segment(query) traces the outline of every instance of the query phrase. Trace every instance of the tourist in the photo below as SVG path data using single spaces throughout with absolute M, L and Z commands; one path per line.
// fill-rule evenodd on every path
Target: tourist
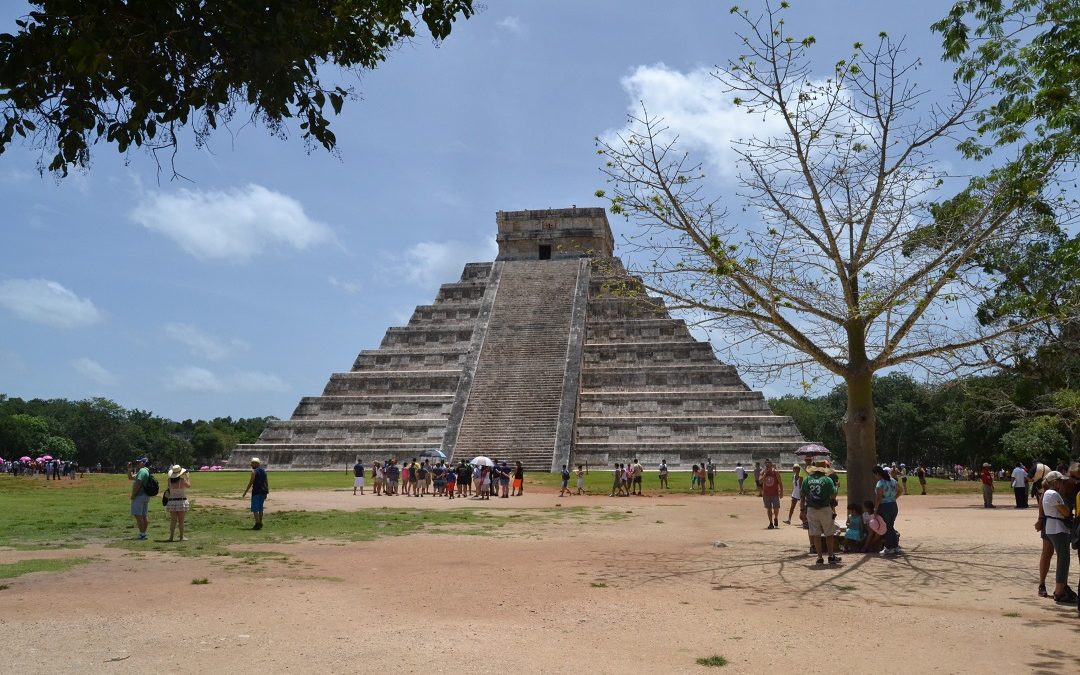
M 354 483 L 354 490 L 353 495 L 356 496 L 358 488 L 360 495 L 364 495 L 364 480 L 365 468 L 360 458 L 356 457 L 356 462 L 353 467 Z
M 135 466 L 128 462 L 128 479 L 132 481 L 131 486 L 130 500 L 131 504 L 130 513 L 134 517 L 138 531 L 137 540 L 147 540 L 149 494 L 147 492 L 146 486 L 150 478 L 150 472 L 148 468 L 149 461 L 147 457 L 142 457 L 135 460 Z
M 524 474 L 524 469 L 521 461 L 517 461 L 514 468 L 512 489 L 514 496 L 523 496 Z
M 786 524 L 791 524 L 791 519 L 793 515 L 795 508 L 799 505 L 801 493 L 801 467 L 797 464 L 792 465 L 792 473 L 791 500 L 788 519 L 783 522 Z
M 383 475 L 383 466 L 381 462 L 375 461 L 372 468 L 372 478 L 374 486 L 374 494 L 377 496 L 381 496 L 383 491 L 384 473 Z
M 632 466 L 632 476 L 631 493 L 640 496 L 642 495 L 642 484 L 644 468 L 637 458 L 634 458 Z
M 1072 513 L 1061 495 L 1061 491 L 1069 487 L 1064 475 L 1057 471 L 1049 471 L 1043 478 L 1044 491 L 1041 502 L 1043 514 L 1045 518 L 1044 533 L 1051 541 L 1057 558 L 1053 599 L 1060 604 L 1077 604 L 1077 594 L 1067 586 L 1069 567 L 1071 559 L 1070 549 L 1070 528 L 1066 525 Z
M 886 469 L 880 466 L 875 466 L 872 471 L 878 478 L 875 488 L 875 510 L 885 521 L 887 528 L 884 539 L 884 549 L 881 553 L 886 556 L 892 556 L 900 553 L 898 538 L 895 528 L 895 522 L 898 515 L 897 498 L 900 492 L 899 485 Z
M 499 486 L 501 489 L 501 498 L 509 498 L 512 471 L 506 461 L 503 461 L 499 466 Z
M 168 487 L 166 493 L 167 497 L 165 509 L 170 515 L 170 529 L 169 542 L 174 541 L 174 536 L 177 530 L 179 531 L 179 541 L 184 541 L 185 521 L 186 513 L 189 509 L 189 502 L 185 491 L 190 487 L 190 476 L 187 470 L 178 465 L 173 465 L 168 472 Z
M 578 464 L 576 472 L 576 494 L 581 495 L 585 494 L 584 484 L 585 476 L 585 471 L 582 464 Z
M 877 553 L 881 551 L 883 546 L 883 536 L 887 530 L 887 526 L 883 518 L 875 512 L 873 501 L 868 500 L 863 502 L 863 517 L 866 528 L 866 539 L 863 550 L 864 552 L 873 553 Z
M 921 462 L 917 467 L 916 471 L 916 475 L 920 484 L 921 495 L 926 495 L 926 478 L 927 472 L 925 468 Z
M 857 552 L 863 550 L 865 535 L 863 528 L 864 527 L 862 515 L 864 509 L 857 503 L 849 505 L 844 539 L 843 544 L 845 552 Z
M 570 495 L 568 484 L 570 476 L 570 473 L 566 464 L 563 464 L 561 471 L 561 487 L 559 495 L 561 497 Z
M 441 461 L 438 461 L 431 470 L 432 481 L 434 488 L 434 495 L 438 497 L 445 495 L 446 485 L 446 478 L 447 472 Z
M 697 482 L 698 478 L 698 471 L 699 467 L 698 464 L 693 464 L 691 471 L 691 476 L 690 493 L 693 493 L 696 487 Z
M 905 494 L 907 494 L 908 471 L 905 464 L 901 462 L 900 467 L 900 475 L 903 492 Z
M 250 509 L 254 517 L 254 523 L 253 530 L 262 530 L 263 523 L 264 502 L 269 492 L 267 471 L 261 466 L 261 461 L 254 457 L 250 459 L 251 473 L 247 486 L 242 494 L 242 498 L 246 497 L 249 490 L 251 491 Z
M 491 490 L 493 467 L 483 466 L 480 469 L 480 478 L 477 493 L 480 500 L 489 500 L 491 496 Z
M 710 493 L 714 493 L 715 491 L 714 483 L 715 475 L 715 467 L 710 458 L 708 458 L 706 462 L 706 476 Z
M 659 483 L 661 489 L 670 489 L 669 482 L 669 468 L 666 462 L 666 459 L 662 459 L 659 468 Z
M 447 466 L 444 474 L 445 486 L 445 492 L 449 499 L 455 499 L 455 492 L 457 485 L 457 472 L 453 467 Z
M 1042 501 L 1045 475 L 1048 471 L 1043 473 L 1039 480 L 1032 483 L 1032 496 L 1034 497 L 1037 509 L 1037 519 L 1034 527 L 1040 533 L 1041 547 L 1039 566 L 1039 583 L 1037 589 L 1038 597 L 1049 597 L 1045 583 L 1055 551 L 1052 539 L 1047 536 L 1045 529 L 1046 519 L 1044 514 Z
M 735 470 L 735 474 L 739 487 L 739 495 L 745 495 L 744 482 L 747 476 L 747 473 L 741 463 L 738 463 Z
M 424 482 L 422 494 L 432 494 L 433 476 L 432 467 L 430 461 L 431 460 L 424 460 L 424 467 L 423 480 Z
M 622 490 L 623 472 L 621 463 L 616 463 L 613 473 L 613 482 L 610 496 L 622 496 Z
M 996 508 L 993 504 L 994 482 L 994 476 L 989 463 L 983 463 L 980 474 L 980 478 L 982 485 L 983 504 L 984 508 Z
M 840 563 L 840 558 L 835 555 L 835 523 L 831 505 L 836 488 L 832 480 L 827 476 L 825 467 L 816 462 L 809 469 L 802 486 L 802 496 L 807 504 L 807 518 L 810 536 L 817 556 L 816 565 L 824 564 L 823 556 L 826 550 L 828 554 L 828 564 L 833 565 Z
M 1027 472 L 1023 467 L 1022 462 L 1018 460 L 1015 468 L 1012 473 L 1012 485 L 1015 495 L 1015 508 L 1028 508 L 1027 495 Z
M 407 493 L 411 492 L 413 497 L 420 497 L 420 477 L 421 467 L 416 458 L 413 458 L 409 468 L 409 481 Z
M 763 503 L 766 509 L 769 522 L 767 529 L 776 529 L 779 524 L 779 517 L 780 503 L 783 496 L 783 485 L 782 480 L 772 461 L 767 459 L 765 463 L 765 468 L 760 477 Z
M 472 496 L 472 487 L 474 468 L 471 464 L 466 463 L 465 460 L 461 460 L 458 472 L 458 482 L 459 496 L 464 497 Z
M 756 489 L 757 496 L 762 496 L 761 491 L 761 482 L 760 478 L 761 476 L 762 470 L 761 466 L 759 462 L 755 462 L 754 471 L 754 477 Z

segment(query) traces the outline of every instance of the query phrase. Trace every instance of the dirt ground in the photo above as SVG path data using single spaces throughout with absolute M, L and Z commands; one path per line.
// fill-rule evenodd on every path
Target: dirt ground
M 289 558 L 238 564 L 235 558 L 195 558 L 103 548 L 45 552 L 0 550 L 0 563 L 52 556 L 98 556 L 98 560 L 63 573 L 38 573 L 12 579 L 0 594 L 0 633 L 6 646 L 0 672 L 396 672 L 709 673 L 695 659 L 722 654 L 729 662 L 720 672 L 1053 673 L 1080 672 L 1080 622 L 1075 608 L 1036 597 L 1038 545 L 1033 510 L 981 509 L 979 495 L 904 496 L 897 525 L 905 552 L 897 559 L 848 554 L 837 568 L 814 566 L 804 530 L 792 525 L 769 531 L 760 500 L 753 497 L 559 497 L 549 491 L 489 502 L 360 496 L 339 492 L 277 492 L 268 504 L 267 528 L 272 528 L 274 509 L 471 508 L 598 507 L 591 515 L 538 524 L 525 522 L 495 536 L 418 535 L 352 543 L 310 541 L 269 546 Z M 198 538 L 198 508 L 189 515 L 190 536 Z

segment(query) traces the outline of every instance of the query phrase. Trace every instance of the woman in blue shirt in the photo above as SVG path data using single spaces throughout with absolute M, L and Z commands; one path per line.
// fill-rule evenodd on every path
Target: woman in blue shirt
M 879 466 L 875 466 L 872 471 L 878 479 L 875 486 L 875 510 L 885 521 L 887 527 L 884 539 L 885 547 L 881 555 L 895 555 L 899 554 L 898 536 L 894 527 L 898 512 L 898 507 L 896 501 L 899 490 L 897 481 L 891 477 L 887 470 Z

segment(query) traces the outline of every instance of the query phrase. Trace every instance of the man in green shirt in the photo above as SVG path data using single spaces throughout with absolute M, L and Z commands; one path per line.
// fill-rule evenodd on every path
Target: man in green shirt
M 837 491 L 835 484 L 829 476 L 825 467 L 816 462 L 809 469 L 802 486 L 802 499 L 806 500 L 809 532 L 817 554 L 817 565 L 823 564 L 823 548 L 827 549 L 829 565 L 834 565 L 840 563 L 840 558 L 835 555 L 835 525 L 831 502 Z
M 128 463 L 128 478 L 132 481 L 130 498 L 131 504 L 131 514 L 135 519 L 139 532 L 137 539 L 142 540 L 147 539 L 149 497 L 145 491 L 145 485 L 150 475 L 147 456 L 135 460 L 134 468 L 132 463 Z

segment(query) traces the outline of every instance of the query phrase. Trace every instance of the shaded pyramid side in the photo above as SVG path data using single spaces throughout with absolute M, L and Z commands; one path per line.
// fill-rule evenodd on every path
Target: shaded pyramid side
M 744 383 L 734 367 L 718 361 L 709 342 L 696 341 L 683 320 L 672 318 L 661 298 L 647 296 L 640 281 L 628 274 L 617 257 L 594 266 L 590 289 L 573 461 L 602 466 L 635 458 L 654 466 L 663 458 L 673 467 L 686 467 L 709 458 L 721 466 L 770 458 L 787 463 L 794 462 L 793 451 L 805 441 L 790 417 L 774 415 L 761 392 L 753 391 Z
M 253 455 L 259 457 L 265 465 L 276 468 L 334 468 L 352 465 L 358 455 L 368 463 L 391 457 L 410 458 L 424 450 L 441 448 L 462 374 L 467 363 L 493 263 L 469 263 L 458 282 L 442 285 L 433 304 L 418 306 L 406 326 L 388 328 L 379 348 L 360 352 L 349 371 L 332 373 L 321 395 L 302 398 L 290 419 L 269 422 L 256 443 L 236 445 L 230 461 L 233 466 L 244 466 Z

